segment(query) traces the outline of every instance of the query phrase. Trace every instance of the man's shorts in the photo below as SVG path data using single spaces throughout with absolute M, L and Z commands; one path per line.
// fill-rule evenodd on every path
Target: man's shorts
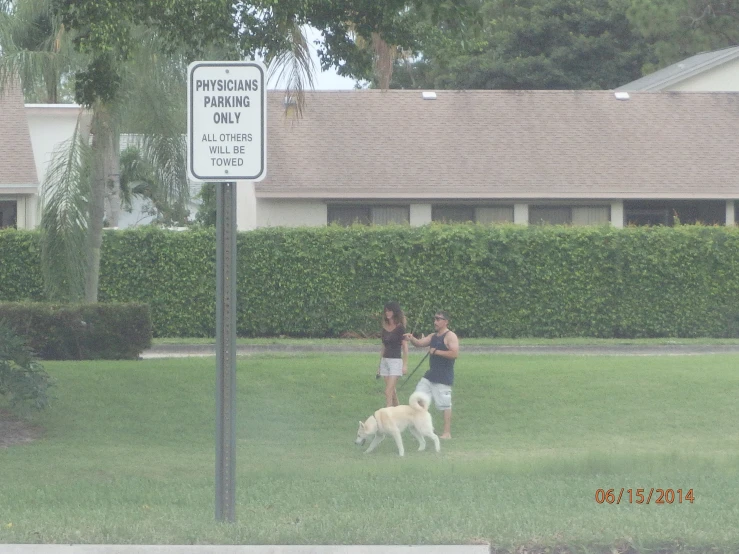
M 452 390 L 451 386 L 444 384 L 430 382 L 427 378 L 422 378 L 414 390 L 423 392 L 429 395 L 432 399 L 438 410 L 444 410 L 451 409 L 452 405 Z
M 400 358 L 381 358 L 380 367 L 380 375 L 384 377 L 391 376 L 402 377 L 403 360 Z

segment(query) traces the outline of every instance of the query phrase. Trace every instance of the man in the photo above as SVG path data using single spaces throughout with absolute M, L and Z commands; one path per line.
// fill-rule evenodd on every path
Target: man
M 403 336 L 416 347 L 429 347 L 429 369 L 418 383 L 416 390 L 425 392 L 432 398 L 438 410 L 443 411 L 444 423 L 444 431 L 440 438 L 445 439 L 451 439 L 451 394 L 454 377 L 454 367 L 455 361 L 458 356 L 459 346 L 458 338 L 455 333 L 448 329 L 449 317 L 445 311 L 437 311 L 434 317 L 435 334 L 417 339 L 408 332 Z

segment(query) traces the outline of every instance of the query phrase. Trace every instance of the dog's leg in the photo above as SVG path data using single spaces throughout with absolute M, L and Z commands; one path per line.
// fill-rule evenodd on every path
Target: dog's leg
M 375 449 L 384 439 L 385 435 L 379 433 L 375 435 L 368 448 L 365 452 L 365 454 L 369 453 Z
M 399 430 L 396 428 L 390 431 L 396 443 L 399 452 L 399 456 L 404 457 L 404 447 L 401 434 Z
M 414 426 L 410 426 L 410 431 L 413 436 L 418 440 L 419 444 L 418 452 L 419 451 L 421 451 L 425 450 L 426 446 L 425 438 L 423 436 Z
M 438 436 L 432 430 L 429 435 L 430 437 L 433 441 L 435 446 L 435 450 L 437 453 L 440 452 L 440 441 Z

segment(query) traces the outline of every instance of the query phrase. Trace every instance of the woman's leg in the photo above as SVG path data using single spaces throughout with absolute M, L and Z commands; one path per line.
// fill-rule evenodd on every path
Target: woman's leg
M 384 376 L 385 384 L 385 388 L 386 406 L 389 407 L 398 405 L 398 402 L 396 390 L 396 385 L 398 378 L 397 376 Z

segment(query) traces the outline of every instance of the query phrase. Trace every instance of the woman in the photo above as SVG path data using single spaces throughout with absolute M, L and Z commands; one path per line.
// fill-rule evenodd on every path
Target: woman
M 406 318 L 398 302 L 388 302 L 384 307 L 384 313 L 382 327 L 382 344 L 381 357 L 377 375 L 383 377 L 385 382 L 386 407 L 399 405 L 395 386 L 398 379 L 407 373 L 408 345 L 404 337 L 406 322 Z

